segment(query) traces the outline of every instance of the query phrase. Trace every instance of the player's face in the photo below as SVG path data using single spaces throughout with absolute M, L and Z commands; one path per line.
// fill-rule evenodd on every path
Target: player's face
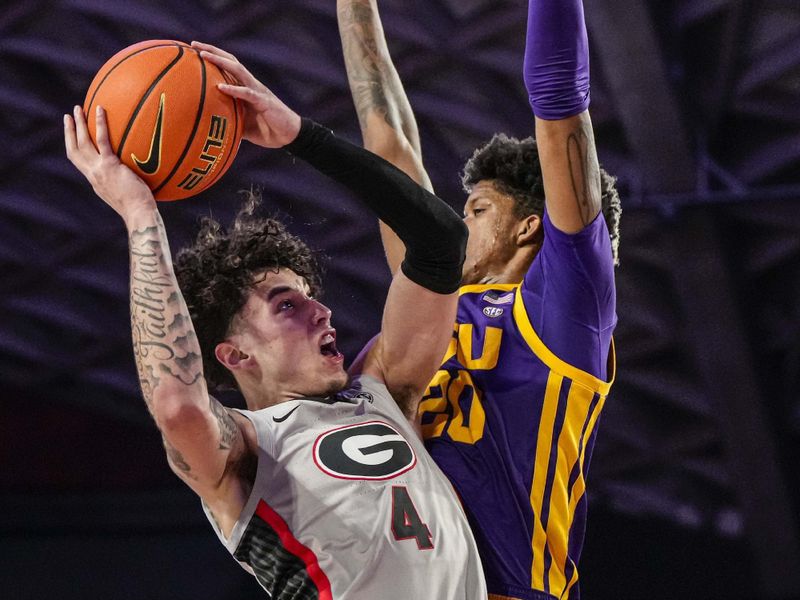
M 489 282 L 492 276 L 502 272 L 505 266 L 514 256 L 517 250 L 515 231 L 519 221 L 514 214 L 514 201 L 512 197 L 497 190 L 491 180 L 483 180 L 474 185 L 465 205 L 464 212 L 464 221 L 469 231 L 466 255 L 462 276 L 462 285 L 476 284 Z
M 307 281 L 291 270 L 282 268 L 278 271 L 268 271 L 256 279 L 256 284 L 235 324 L 240 350 L 256 359 L 262 380 L 266 385 L 286 392 L 308 396 L 325 396 L 343 389 L 348 379 L 343 367 L 344 356 L 336 349 L 336 332 L 330 324 L 331 310 L 310 296 Z

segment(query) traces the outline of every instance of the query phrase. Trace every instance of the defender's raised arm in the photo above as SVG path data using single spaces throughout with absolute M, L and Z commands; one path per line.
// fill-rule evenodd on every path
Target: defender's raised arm
M 596 217 L 601 207 L 600 175 L 591 121 L 588 113 L 589 99 L 589 58 L 588 41 L 581 0 L 530 0 L 524 66 L 524 77 L 531 105 L 536 116 L 536 135 L 544 183 L 547 212 L 553 224 L 562 231 L 569 233 L 580 231 Z
M 389 53 L 377 5 L 377 0 L 337 0 L 337 16 L 348 80 L 361 130 L 364 147 L 392 163 L 429 191 L 434 191 L 430 179 L 422 163 L 421 147 L 417 125 L 410 103 Z M 381 222 L 381 235 L 388 262 L 392 273 L 396 272 L 403 258 L 404 252 L 403 244 L 391 229 Z

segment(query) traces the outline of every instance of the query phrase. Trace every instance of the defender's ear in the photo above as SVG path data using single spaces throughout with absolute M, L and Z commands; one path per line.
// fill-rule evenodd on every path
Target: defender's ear
M 516 234 L 516 242 L 518 247 L 530 245 L 541 245 L 543 238 L 543 229 L 542 220 L 540 216 L 534 214 L 526 217 L 519 221 Z
M 218 344 L 215 349 L 215 356 L 220 363 L 230 370 L 236 370 L 247 366 L 250 356 L 240 350 L 233 344 L 226 341 Z

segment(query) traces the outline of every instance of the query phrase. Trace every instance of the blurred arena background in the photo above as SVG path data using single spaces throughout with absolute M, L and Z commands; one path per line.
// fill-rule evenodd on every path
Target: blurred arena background
M 589 522 L 581 569 L 584 598 L 800 598 L 800 95 L 800 1 L 791 0 L 584 0 L 592 47 L 592 112 L 601 163 L 619 178 L 624 210 L 618 288 L 618 378 L 607 403 L 589 476 Z M 138 394 L 128 326 L 127 243 L 122 224 L 64 157 L 61 115 L 82 100 L 95 71 L 117 50 L 143 39 L 207 40 L 232 52 L 289 105 L 354 141 L 360 140 L 341 55 L 333 0 L 29 0 L 0 7 L 0 296 L 0 597 L 12 599 L 257 599 L 264 594 L 217 542 L 194 496 L 169 472 L 158 435 Z M 521 76 L 526 10 L 525 0 L 382 0 L 381 7 L 391 50 L 419 121 L 426 164 L 438 193 L 460 211 L 464 198 L 457 173 L 474 148 L 497 131 L 528 136 L 534 127 Z M 387 278 L 375 223 L 351 197 L 281 151 L 266 153 L 246 144 L 222 183 L 194 199 L 161 206 L 174 250 L 188 240 L 200 215 L 230 216 L 238 204 L 237 190 L 262 186 L 268 210 L 290 218 L 291 228 L 327 254 L 327 298 L 349 358 L 377 329 Z

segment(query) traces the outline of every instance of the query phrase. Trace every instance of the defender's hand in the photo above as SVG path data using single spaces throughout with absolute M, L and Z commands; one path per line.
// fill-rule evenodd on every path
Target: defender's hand
M 226 71 L 235 77 L 240 85 L 218 84 L 220 91 L 245 102 L 246 113 L 243 138 L 255 144 L 269 148 L 283 147 L 293 141 L 299 133 L 301 122 L 300 116 L 289 108 L 263 84 L 259 81 L 231 54 L 211 45 L 193 41 L 191 46 L 201 51 L 201 56 L 206 60 Z
M 64 115 L 64 134 L 67 157 L 87 179 L 92 186 L 96 194 L 121 216 L 127 223 L 132 216 L 143 210 L 152 210 L 156 207 L 153 194 L 144 181 L 120 161 L 114 152 L 109 141 L 105 112 L 99 105 L 95 113 L 97 145 L 97 149 L 89 136 L 86 120 L 81 106 L 74 106 L 73 116 Z

